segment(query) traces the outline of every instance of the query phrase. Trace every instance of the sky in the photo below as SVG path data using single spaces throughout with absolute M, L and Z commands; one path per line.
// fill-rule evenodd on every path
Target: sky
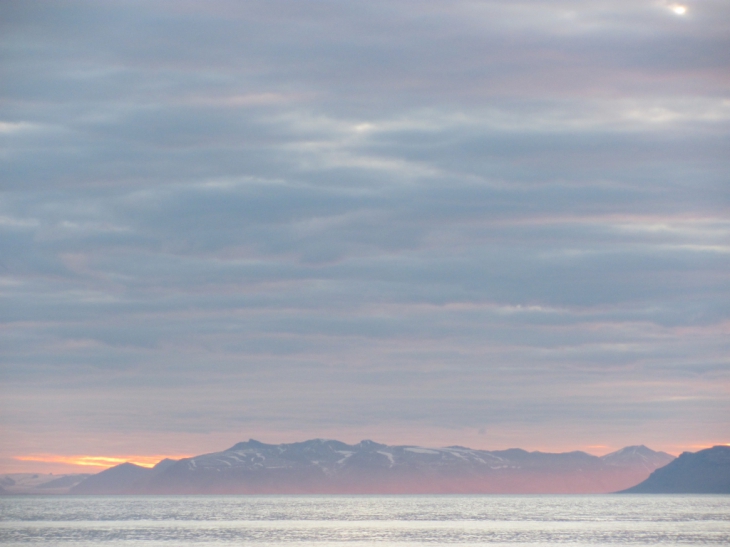
M 675 454 L 730 442 L 730 3 L 726 0 L 483 0 L 205 0 L 135 1 L 7 0 L 0 10 L 0 471 L 68 472 L 218 451 L 249 438 L 274 443 L 320 438 L 418 445 L 604 453 L 637 443 Z

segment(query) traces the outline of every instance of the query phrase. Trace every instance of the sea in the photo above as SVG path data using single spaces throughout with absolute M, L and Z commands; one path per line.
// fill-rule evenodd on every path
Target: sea
M 547 545 L 593 546 L 602 545 L 730 545 L 730 495 L 567 495 L 563 496 L 543 495 L 326 496 L 268 496 L 0 496 L 0 545 L 9 546 L 199 546 L 260 546 L 301 545 L 305 546 L 502 545 L 540 546 Z

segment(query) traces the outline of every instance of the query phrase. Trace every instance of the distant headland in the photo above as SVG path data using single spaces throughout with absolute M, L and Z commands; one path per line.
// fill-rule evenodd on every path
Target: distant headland
M 701 493 L 730 494 L 730 446 L 717 446 L 695 453 L 685 452 L 667 465 L 656 470 L 645 480 L 639 484 L 623 491 L 622 493 L 649 493 L 653 494 L 672 493 Z

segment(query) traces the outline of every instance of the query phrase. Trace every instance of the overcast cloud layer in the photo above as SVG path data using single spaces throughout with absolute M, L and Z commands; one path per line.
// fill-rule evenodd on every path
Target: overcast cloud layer
M 0 259 L 3 467 L 9 469 L 15 456 L 32 454 L 195 453 L 216 450 L 250 437 L 276 442 L 318 437 L 475 447 L 604 450 L 638 442 L 673 451 L 730 440 L 730 2 L 698 0 L 679 5 L 655 0 L 564 1 L 138 1 L 88 2 L 19 0 L 0 3 L 0 170 Z

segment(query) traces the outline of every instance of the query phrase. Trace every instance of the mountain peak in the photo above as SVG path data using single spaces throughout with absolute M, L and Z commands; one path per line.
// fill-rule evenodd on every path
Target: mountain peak
M 153 468 L 153 470 L 158 471 L 162 471 L 175 464 L 178 461 L 168 458 L 163 458 L 165 459 L 159 461 Z
M 369 450 L 377 448 L 382 448 L 387 447 L 387 445 L 378 443 L 374 441 L 370 440 L 362 440 L 354 447 Z
M 624 447 L 620 449 L 609 454 L 641 453 L 646 454 L 652 454 L 657 453 L 643 444 L 641 445 L 633 445 Z
M 237 451 L 251 449 L 271 447 L 276 445 L 269 445 L 261 442 L 254 439 L 250 439 L 247 441 L 240 442 L 229 448 L 224 452 Z
M 614 452 L 605 455 L 600 458 L 604 463 L 614 466 L 637 465 L 643 466 L 648 471 L 652 471 L 669 463 L 676 458 L 673 456 L 664 452 L 657 452 L 643 445 L 628 446 Z

